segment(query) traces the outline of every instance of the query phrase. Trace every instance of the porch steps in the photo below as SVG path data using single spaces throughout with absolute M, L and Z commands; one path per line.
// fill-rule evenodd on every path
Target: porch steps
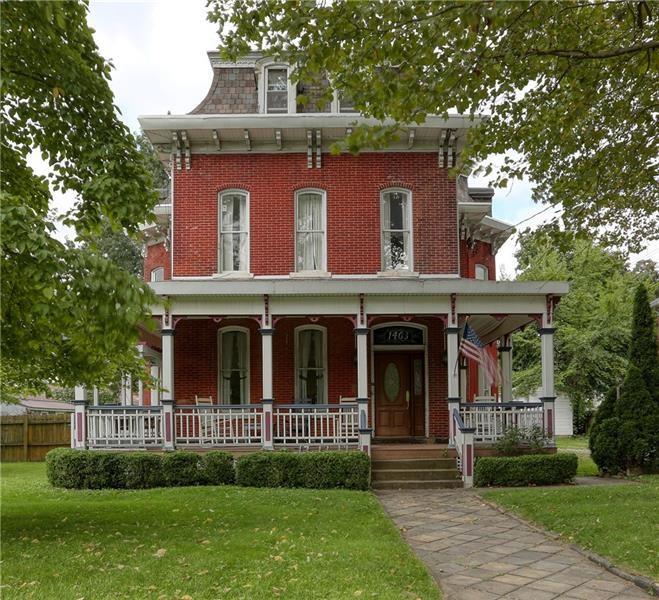
M 457 470 L 455 457 L 450 455 L 446 446 L 434 445 L 420 445 L 380 445 L 372 447 L 372 488 L 377 489 L 425 489 L 458 488 L 463 486 L 459 471 Z

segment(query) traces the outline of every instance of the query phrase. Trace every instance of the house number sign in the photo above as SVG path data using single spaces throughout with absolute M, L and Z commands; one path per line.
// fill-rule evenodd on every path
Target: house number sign
M 422 330 L 412 327 L 395 326 L 376 329 L 374 333 L 374 345 L 423 345 L 423 334 Z

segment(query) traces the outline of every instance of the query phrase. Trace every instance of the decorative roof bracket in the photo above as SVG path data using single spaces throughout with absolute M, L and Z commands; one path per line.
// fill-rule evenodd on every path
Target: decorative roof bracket
M 309 169 L 313 168 L 313 134 L 312 130 L 306 130 L 307 146 L 307 166 Z
M 276 129 L 275 132 L 275 141 L 277 145 L 277 149 L 281 151 L 282 149 L 282 134 L 281 129 Z
M 316 129 L 316 137 L 315 141 L 316 145 L 316 168 L 322 168 L 322 144 L 321 129 Z
M 186 165 L 186 170 L 190 170 L 191 166 L 191 156 L 190 145 L 189 140 L 187 136 L 187 132 L 184 130 L 180 132 L 181 139 L 184 149 Z
M 181 170 L 182 163 L 181 150 L 181 144 L 178 133 L 177 131 L 172 131 L 172 159 L 176 161 L 176 166 L 177 170 Z
M 414 144 L 415 132 L 416 130 L 413 128 L 411 128 L 408 133 L 408 149 L 412 149 L 412 148 Z
M 249 131 L 248 129 L 244 129 L 244 138 L 247 151 L 251 151 L 252 147 L 251 146 L 251 141 Z
M 212 136 L 218 151 L 221 150 L 221 142 L 219 134 L 219 130 L 214 129 L 213 131 L 212 129 Z

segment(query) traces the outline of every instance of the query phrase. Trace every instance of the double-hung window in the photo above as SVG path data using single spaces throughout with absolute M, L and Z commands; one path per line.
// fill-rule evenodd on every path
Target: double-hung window
M 296 361 L 296 400 L 301 403 L 322 404 L 326 403 L 327 391 L 326 362 L 326 329 L 318 326 L 304 326 L 296 329 L 295 343 Z
M 221 272 L 249 272 L 249 235 L 248 194 L 242 191 L 233 190 L 224 192 L 220 196 L 220 238 L 219 242 L 220 254 L 219 260 Z
M 288 113 L 288 68 L 279 66 L 277 67 L 268 67 L 265 71 L 265 95 L 266 113 Z
M 326 271 L 326 235 L 325 196 L 324 192 L 316 190 L 303 190 L 296 193 L 296 264 L 295 268 L 296 272 L 313 271 Z
M 411 193 L 407 190 L 387 190 L 382 192 L 381 200 L 382 204 L 381 218 L 382 222 L 382 262 L 384 271 L 399 270 L 406 270 L 411 271 L 413 266 L 412 262 L 411 201 Z
M 219 330 L 220 379 L 219 386 L 219 396 L 221 404 L 237 405 L 249 403 L 249 345 L 248 330 L 240 328 L 224 328 Z

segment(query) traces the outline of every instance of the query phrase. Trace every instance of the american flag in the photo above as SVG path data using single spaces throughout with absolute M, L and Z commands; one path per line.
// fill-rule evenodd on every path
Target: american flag
M 460 353 L 466 357 L 477 361 L 482 367 L 490 385 L 498 384 L 500 380 L 498 366 L 496 361 L 487 350 L 485 345 L 481 340 L 473 329 L 465 322 L 463 334 L 459 348 Z

